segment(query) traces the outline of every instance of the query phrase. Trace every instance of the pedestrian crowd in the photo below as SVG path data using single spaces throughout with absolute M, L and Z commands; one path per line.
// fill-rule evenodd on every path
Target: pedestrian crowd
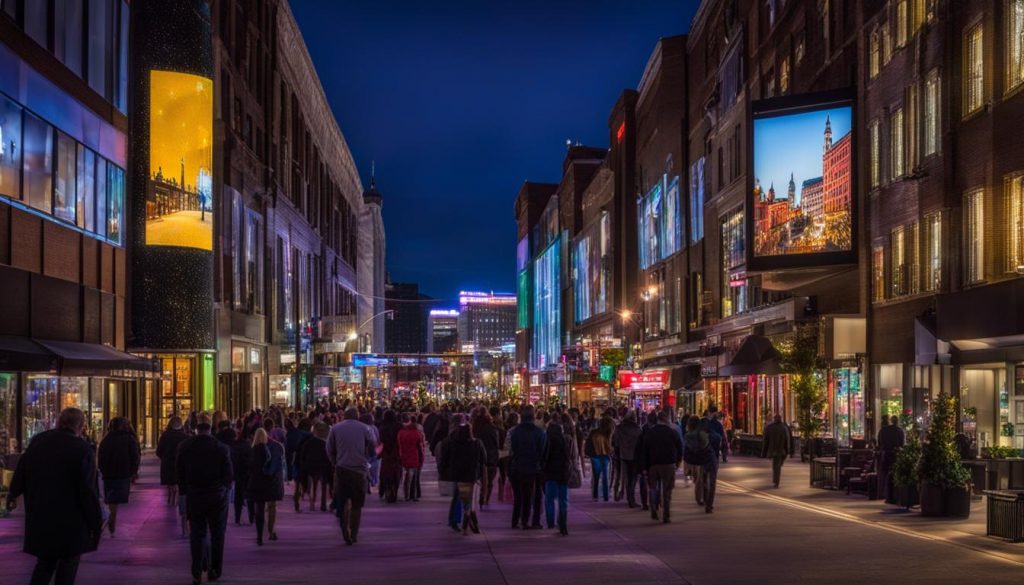
M 287 482 L 293 483 L 291 502 L 295 512 L 333 512 L 346 545 L 358 544 L 362 509 L 373 490 L 384 503 L 418 502 L 422 496 L 421 473 L 430 453 L 437 468 L 440 495 L 449 498 L 447 525 L 463 535 L 481 533 L 478 511 L 511 499 L 511 528 L 522 530 L 553 530 L 568 536 L 569 490 L 582 488 L 588 475 L 592 501 L 624 501 L 629 508 L 649 512 L 653 520 L 669 524 L 679 468 L 684 487 L 694 486 L 694 501 L 708 513 L 713 513 L 719 461 L 727 461 L 732 423 L 712 405 L 702 416 L 677 416 L 670 410 L 639 411 L 623 407 L 543 407 L 454 402 L 418 408 L 407 399 L 385 405 L 358 401 L 322 401 L 302 412 L 273 407 L 254 410 L 232 421 L 222 412 L 193 412 L 187 417 L 171 416 L 156 445 L 160 483 L 166 491 L 165 504 L 175 510 L 181 537 L 189 540 L 193 583 L 218 580 L 224 569 L 224 541 L 228 521 L 254 526 L 256 546 L 277 540 L 276 522 Z M 114 418 L 97 451 L 83 439 L 84 412 L 70 407 L 61 413 L 56 429 L 36 436 L 18 462 L 7 504 L 12 510 L 21 496 L 26 509 L 25 551 L 37 557 L 31 584 L 73 584 L 81 554 L 95 550 L 104 533 L 115 539 L 119 506 L 126 505 L 140 466 L 140 444 L 127 418 Z M 771 424 L 765 429 L 777 485 L 781 464 Z

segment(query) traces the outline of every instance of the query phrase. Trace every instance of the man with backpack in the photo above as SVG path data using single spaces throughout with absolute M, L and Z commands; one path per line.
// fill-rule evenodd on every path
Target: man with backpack
M 659 495 L 658 499 L 652 498 L 650 502 L 651 519 L 658 520 L 658 509 L 662 508 L 662 523 L 669 523 L 671 496 L 675 481 L 675 473 L 683 459 L 683 444 L 679 435 L 669 424 L 669 415 L 667 411 L 660 411 L 657 416 L 657 424 L 644 434 L 642 461 L 652 488 L 651 492 Z
M 718 435 L 719 439 L 714 449 L 716 458 L 720 457 L 722 462 L 727 462 L 728 448 L 725 429 L 719 417 L 719 413 L 717 405 L 713 404 L 709 406 L 706 418 L 706 430 L 709 434 L 713 433 Z
M 706 513 L 712 513 L 717 479 L 718 461 L 715 447 L 715 443 L 720 441 L 720 436 L 715 433 L 704 430 L 701 423 L 702 419 L 691 417 L 687 425 L 687 431 L 683 439 L 683 460 L 697 471 L 695 479 L 695 497 L 698 505 L 704 505 Z

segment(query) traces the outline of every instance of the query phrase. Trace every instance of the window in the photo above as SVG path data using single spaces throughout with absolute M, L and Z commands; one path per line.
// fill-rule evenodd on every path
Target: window
M 56 169 L 54 187 L 53 215 L 58 218 L 72 223 L 76 222 L 76 168 L 77 150 L 75 140 L 58 131 Z
M 1006 272 L 1018 272 L 1024 270 L 1024 174 L 1018 174 L 1006 178 L 1004 189 L 1005 196 L 1004 213 L 1006 224 Z
M 881 181 L 880 170 L 880 130 L 878 121 L 874 120 L 869 125 L 870 155 L 870 184 L 872 188 L 878 187 Z
M 742 137 L 742 131 L 741 124 L 737 124 L 733 130 L 733 135 L 731 145 L 731 178 L 735 179 L 739 177 L 742 171 L 741 167 L 742 159 L 741 153 Z
M 880 34 L 876 29 L 870 36 L 869 55 L 869 76 L 873 79 L 880 73 L 881 63 L 881 47 Z
M 979 189 L 965 193 L 963 207 L 964 239 L 964 253 L 965 283 L 973 283 L 983 280 L 984 276 L 984 209 L 983 190 Z
M 909 275 L 909 268 L 906 261 L 906 251 L 905 230 L 902 225 L 893 229 L 890 236 L 891 270 L 891 297 L 898 297 L 907 293 L 907 282 Z
M 925 270 L 923 286 L 925 291 L 936 291 L 941 287 L 942 269 L 942 230 L 941 213 L 934 213 L 924 217 L 925 243 Z
M 112 30 L 112 15 L 113 9 L 110 0 L 91 0 L 88 4 L 88 46 L 87 69 L 88 84 L 98 93 L 106 97 L 110 95 L 109 88 L 109 81 L 111 70 L 111 64 L 110 60 L 113 54 Z
M 77 210 L 76 214 L 78 226 L 89 231 L 95 231 L 96 227 L 95 216 L 96 199 L 95 194 L 95 176 L 96 156 L 94 152 L 80 144 L 77 147 Z
M 0 194 L 16 199 L 21 199 L 21 190 L 22 112 L 21 107 L 14 102 L 0 95 Z
M 1006 10 L 1006 49 L 1007 53 L 1006 64 L 1007 90 L 1012 90 L 1024 81 L 1024 0 L 1008 0 Z
M 875 246 L 872 252 L 872 286 L 873 300 L 880 303 L 886 299 L 884 249 L 882 246 Z
M 24 117 L 24 152 L 23 156 L 25 201 L 32 207 L 49 213 L 51 209 L 53 158 L 53 130 L 48 124 L 33 115 L 26 113 Z
M 905 165 L 911 172 L 919 165 L 919 146 L 920 142 L 919 137 L 921 133 L 921 126 L 919 114 L 919 87 L 917 81 L 907 88 L 905 101 L 906 107 L 906 118 L 905 122 L 906 128 L 906 137 L 905 135 L 906 149 Z
M 724 218 L 721 223 L 722 251 L 722 317 L 725 318 L 747 311 L 747 282 L 745 278 L 733 278 L 735 269 L 744 265 L 745 261 L 744 220 L 744 215 L 741 209 Z
M 83 31 L 83 9 L 84 3 L 80 0 L 56 0 L 54 6 L 55 10 L 54 21 L 54 43 L 53 54 L 77 75 L 81 77 L 83 68 L 82 55 Z
M 49 1 L 33 1 L 25 2 L 23 8 L 24 29 L 25 33 L 43 47 L 48 49 L 47 32 L 49 12 Z
M 881 65 L 883 66 L 888 64 L 891 58 L 892 50 L 890 27 L 890 23 L 883 23 L 881 30 L 881 37 L 880 41 L 881 47 Z
M 780 94 L 784 94 L 788 93 L 790 85 L 790 61 L 788 57 L 783 59 L 780 65 Z
M 903 176 L 905 171 L 905 160 L 904 125 L 903 107 L 895 109 L 890 116 L 890 143 L 891 165 L 891 178 L 895 179 Z
M 107 235 L 107 215 L 108 203 L 107 199 L 108 185 L 107 161 L 97 155 L 95 172 L 96 182 L 96 233 L 103 238 Z
M 921 256 L 920 237 L 920 223 L 916 220 L 908 230 L 909 244 L 909 270 L 907 288 L 908 294 L 916 294 L 920 292 L 920 260 Z
M 704 224 L 703 220 L 705 193 L 705 175 L 704 171 L 705 163 L 705 158 L 701 157 L 691 165 L 690 172 L 690 227 L 689 231 L 690 235 L 690 242 L 696 242 L 704 237 Z
M 907 42 L 907 36 L 909 28 L 909 13 L 908 0 L 898 0 L 896 4 L 896 19 L 895 44 L 898 49 L 905 46 Z
M 938 152 L 940 144 L 939 137 L 939 118 L 940 82 L 938 70 L 934 70 L 926 77 L 923 100 L 924 118 L 924 155 L 929 156 Z
M 107 220 L 107 238 L 111 241 L 118 244 L 122 243 L 121 235 L 122 233 L 121 228 L 123 221 L 124 190 L 125 186 L 124 175 L 124 171 L 118 167 L 112 164 L 108 164 L 109 175 L 108 182 L 109 192 Z
M 963 56 L 964 98 L 964 115 L 969 114 L 982 107 L 984 99 L 984 74 L 983 51 L 983 31 L 982 24 L 978 23 L 969 29 L 965 35 Z

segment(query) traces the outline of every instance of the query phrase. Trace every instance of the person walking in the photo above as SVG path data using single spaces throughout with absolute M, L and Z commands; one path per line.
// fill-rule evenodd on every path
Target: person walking
M 369 459 L 373 454 L 377 444 L 376 435 L 369 427 L 358 420 L 360 412 L 354 407 L 348 407 L 344 413 L 344 420 L 334 425 L 328 435 L 326 449 L 329 458 L 334 467 L 334 478 L 333 482 L 336 511 L 344 540 L 347 545 L 354 545 L 357 541 L 362 509 L 365 502 L 368 485 Z
M 710 434 L 716 434 L 718 438 L 717 442 L 712 438 L 712 444 L 715 451 L 716 457 L 720 457 L 723 463 L 727 462 L 728 457 L 726 435 L 724 427 L 719 417 L 719 413 L 717 405 L 712 404 L 709 407 L 705 422 L 706 426 L 705 430 Z
M 692 416 L 688 421 L 687 432 L 683 438 L 683 460 L 696 471 L 695 484 L 695 497 L 697 504 L 704 507 L 706 513 L 712 513 L 717 482 L 718 460 L 714 444 L 720 438 L 716 434 L 707 432 L 703 427 L 702 420 Z
M 636 498 L 636 487 L 639 471 L 636 459 L 636 450 L 642 430 L 636 421 L 636 411 L 630 410 L 625 415 L 622 421 L 616 428 L 612 436 L 612 448 L 621 467 L 620 474 L 622 478 L 622 488 L 625 493 L 629 509 L 637 507 Z
M 480 496 L 479 501 L 480 506 L 489 505 L 498 468 L 499 452 L 501 444 L 501 435 L 498 427 L 494 424 L 491 414 L 483 407 L 479 407 L 478 415 L 474 419 L 472 427 L 474 437 L 481 441 L 485 448 L 487 455 L 486 467 L 481 480 Z
M 880 457 L 879 466 L 879 481 L 881 485 L 884 500 L 888 503 L 895 503 L 894 492 L 892 488 L 891 471 L 898 452 L 903 446 L 906 440 L 905 432 L 899 427 L 899 416 L 893 415 L 887 420 L 890 424 L 882 426 L 878 433 L 878 448 Z M 887 418 L 883 416 L 883 422 Z
M 509 443 L 510 451 L 510 470 L 513 492 L 512 528 L 541 528 L 540 519 L 540 501 L 538 497 L 538 483 L 541 478 L 541 465 L 547 435 L 534 423 L 534 409 L 530 404 L 522 408 L 521 422 L 510 431 Z M 533 516 L 531 524 L 531 510 Z
M 298 455 L 298 461 L 299 475 L 304 476 L 308 486 L 309 504 L 309 510 L 314 512 L 318 490 L 320 494 L 320 511 L 326 511 L 328 494 L 333 492 L 333 466 L 327 454 L 326 441 L 330 428 L 326 423 L 318 422 L 313 427 L 312 436 L 305 440 L 300 448 Z
M 554 414 L 547 428 L 547 438 L 542 459 L 542 472 L 544 480 L 544 497 L 545 515 L 548 529 L 552 529 L 556 526 L 555 519 L 555 502 L 558 502 L 557 526 L 561 535 L 568 535 L 567 522 L 568 500 L 568 485 L 571 467 L 574 464 L 570 447 L 570 440 L 565 435 L 560 414 Z
M 158 442 L 155 454 L 160 459 L 160 484 L 167 487 L 167 504 L 171 506 L 177 505 L 180 522 L 181 535 L 183 539 L 187 534 L 188 526 L 185 511 L 186 506 L 183 500 L 179 501 L 178 492 L 178 483 L 176 475 L 176 457 L 178 445 L 189 437 L 184 429 L 182 419 L 178 416 L 172 416 Z
M 7 496 L 6 507 L 15 510 L 17 498 L 24 496 L 25 520 L 23 551 L 38 558 L 30 579 L 30 585 L 49 585 L 52 579 L 56 585 L 72 585 L 75 580 L 81 555 L 96 550 L 102 530 L 102 513 L 97 490 L 97 471 L 94 451 L 82 436 L 85 425 L 85 414 L 77 408 L 66 408 L 59 414 L 56 428 L 35 435 L 19 459 Z
M 228 493 L 234 479 L 230 449 L 213 436 L 210 417 L 204 412 L 196 417 L 196 435 L 182 442 L 179 447 L 176 460 L 176 472 L 181 493 L 185 495 L 188 519 L 191 525 L 190 544 L 192 584 L 199 585 L 204 567 L 209 581 L 216 581 L 223 572 L 224 547 L 228 510 Z M 209 536 L 207 545 L 207 531 Z
M 502 436 L 501 447 L 498 454 L 499 458 L 498 471 L 498 502 L 504 501 L 506 492 L 505 488 L 507 483 L 511 488 L 511 475 L 510 471 L 511 455 L 509 440 L 512 429 L 519 424 L 519 416 L 517 412 L 512 412 L 507 415 Z
M 660 411 L 658 415 L 657 424 L 644 435 L 643 446 L 642 465 L 646 471 L 649 483 L 654 486 L 651 491 L 659 495 L 659 499 L 652 499 L 650 503 L 651 519 L 658 520 L 658 510 L 661 509 L 661 521 L 669 524 L 671 516 L 670 509 L 672 492 L 675 484 L 675 474 L 683 459 L 683 442 L 677 431 L 670 424 L 668 411 Z
M 597 427 L 591 431 L 586 442 L 586 452 L 591 462 L 591 469 L 592 497 L 594 502 L 598 501 L 599 485 L 601 489 L 601 495 L 606 503 L 609 499 L 609 457 L 612 449 L 611 438 L 614 428 L 614 421 L 611 416 L 605 415 L 600 420 Z
M 140 449 L 137 439 L 129 432 L 126 417 L 114 417 L 109 424 L 109 432 L 100 443 L 98 451 L 98 467 L 103 480 L 103 489 L 104 501 L 110 511 L 106 526 L 112 539 L 115 535 L 118 506 L 128 503 L 132 480 L 137 476 L 140 464 Z
M 770 457 L 772 461 L 772 481 L 775 488 L 779 487 L 782 467 L 789 453 L 792 440 L 790 428 L 784 423 L 781 414 L 775 414 L 772 422 L 765 427 L 761 458 Z
M 232 425 L 230 420 L 225 419 L 218 423 L 215 437 L 229 449 L 234 479 L 228 493 L 228 502 L 234 504 L 234 516 L 236 525 L 241 524 L 241 512 L 245 505 L 245 491 L 248 481 L 248 473 L 251 462 L 251 446 L 249 442 L 239 437 Z M 253 512 L 251 506 L 248 506 L 249 521 L 251 524 Z
M 473 437 L 470 425 L 464 423 L 456 427 L 442 452 L 441 467 L 446 470 L 446 476 L 456 483 L 457 496 L 462 508 L 462 517 L 461 530 L 463 535 L 467 535 L 470 529 L 475 535 L 480 532 L 476 511 L 477 501 L 477 490 L 486 468 L 487 456 L 485 448 L 481 441 Z
M 279 443 L 270 439 L 265 427 L 256 430 L 253 440 L 251 461 L 246 496 L 254 507 L 254 512 L 258 547 L 263 545 L 264 526 L 266 526 L 269 540 L 276 541 L 277 536 L 275 531 L 277 502 L 282 500 L 284 496 L 284 447 Z
M 402 427 L 398 434 L 398 446 L 400 463 L 403 470 L 403 477 L 402 481 L 404 501 L 418 501 L 419 497 L 415 490 L 419 480 L 419 476 L 424 463 L 425 453 L 425 443 L 424 436 L 417 426 L 415 418 L 409 413 L 402 413 Z
M 395 411 L 390 409 L 384 411 L 380 429 L 380 443 L 382 447 L 380 455 L 380 486 L 379 493 L 381 498 L 388 503 L 396 503 L 398 498 L 398 488 L 402 478 L 402 467 L 399 454 L 398 437 L 401 427 Z
M 303 481 L 298 481 L 298 475 L 297 456 L 302 444 L 311 436 L 312 422 L 307 418 L 303 418 L 295 425 L 291 424 L 291 419 L 287 419 L 285 424 L 286 434 L 284 446 L 285 452 L 287 480 L 296 480 L 293 495 L 295 512 L 300 512 L 300 503 L 307 484 Z

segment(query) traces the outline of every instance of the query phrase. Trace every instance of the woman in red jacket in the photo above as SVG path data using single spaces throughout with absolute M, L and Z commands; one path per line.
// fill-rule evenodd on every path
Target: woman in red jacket
M 403 471 L 403 491 L 405 501 L 418 501 L 420 495 L 414 492 L 414 486 L 418 485 L 420 471 L 424 462 L 425 439 L 423 434 L 417 426 L 415 420 L 410 413 L 403 413 L 402 418 L 402 427 L 398 434 L 398 444 L 399 458 Z

